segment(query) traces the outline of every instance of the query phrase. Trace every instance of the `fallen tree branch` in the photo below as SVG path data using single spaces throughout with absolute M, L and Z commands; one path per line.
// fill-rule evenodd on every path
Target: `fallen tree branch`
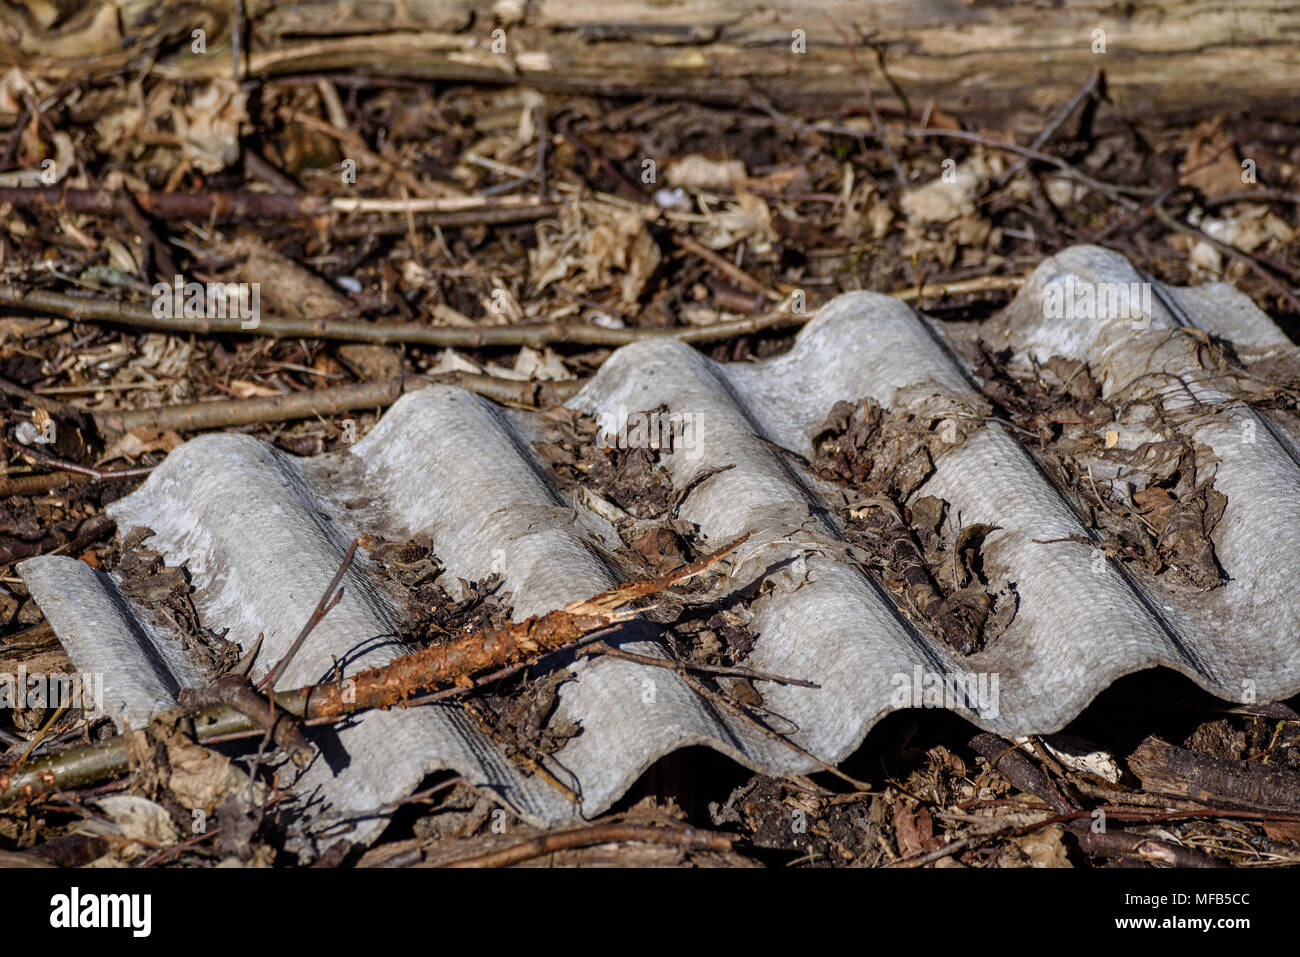
M 493 225 L 526 222 L 542 219 L 556 215 L 561 207 L 559 203 L 538 201 L 532 204 L 523 204 L 512 206 L 494 206 L 458 211 L 422 214 L 422 225 L 451 228 L 480 225 Z M 329 232 L 332 239 L 355 239 L 373 236 L 406 235 L 410 229 L 409 221 L 399 220 L 358 220 L 332 225 Z
M 22 293 L 10 286 L 0 285 L 0 304 L 81 321 L 95 321 L 165 330 L 183 334 L 229 334 L 266 336 L 273 338 L 316 338 L 382 344 L 401 343 L 438 348 L 538 347 L 556 343 L 616 347 L 648 339 L 667 338 L 691 343 L 711 342 L 773 329 L 804 325 L 816 315 L 815 310 L 802 313 L 780 310 L 751 317 L 703 325 L 663 329 L 613 328 L 563 321 L 466 328 L 373 322 L 345 319 L 273 316 L 261 318 L 256 328 L 244 328 L 246 320 L 239 317 L 175 318 L 154 315 L 151 309 L 135 304 L 40 290 Z M 886 294 L 901 301 L 1019 287 L 1025 281 L 1018 277 L 982 277 L 974 279 L 900 290 Z
M 1129 765 L 1145 789 L 1153 793 L 1212 805 L 1300 814 L 1300 774 L 1290 768 L 1260 764 L 1256 762 L 1222 759 L 1176 747 L 1151 735 L 1145 739 L 1129 757 Z
M 731 850 L 733 839 L 728 835 L 689 827 L 669 828 L 621 823 L 608 823 L 545 834 L 506 848 L 446 863 L 439 866 L 451 868 L 494 868 L 508 866 L 549 854 L 569 849 L 607 843 L 625 843 L 634 842 L 660 844 L 679 847 L 685 850 L 705 850 L 723 853 Z
M 69 471 L 61 471 L 15 475 L 6 475 L 0 478 L 0 499 L 12 496 L 24 496 L 41 494 L 75 482 L 85 481 L 85 477 Z
M 834 112 L 862 98 L 848 49 L 814 12 L 821 6 L 834 11 L 859 35 L 869 24 L 871 35 L 858 41 L 889 52 L 895 73 L 906 78 L 908 98 L 959 105 L 982 123 L 1035 116 L 1045 102 L 1062 102 L 1099 58 L 1086 39 L 1097 26 L 1114 32 L 1117 49 L 1106 58 L 1118 109 L 1143 121 L 1244 110 L 1293 116 L 1298 78 L 1294 39 L 1300 17 L 1291 4 L 1268 0 L 1228 19 L 1221 3 L 1193 0 L 1174 7 L 1138 5 L 1132 12 L 1098 0 L 1042 8 L 1033 4 L 1006 4 L 991 11 L 964 4 L 893 4 L 877 0 L 816 6 L 791 0 L 760 4 L 681 3 L 670 8 L 648 0 L 617 4 L 524 4 L 509 20 L 509 48 L 499 54 L 487 49 L 486 34 L 494 19 L 474 6 L 451 2 L 316 2 L 304 4 L 239 4 L 226 0 L 194 5 L 125 5 L 99 1 L 79 5 L 77 17 L 10 14 L 5 62 L 47 79 L 103 77 L 144 69 L 183 82 L 232 77 L 232 55 L 240 61 L 235 77 L 276 85 L 312 82 L 322 72 L 345 84 L 374 84 L 376 71 L 387 84 L 491 83 L 573 94 L 743 104 L 757 82 L 778 102 Z M 796 59 L 781 52 L 796 25 L 807 41 Z M 1269 69 L 1248 70 L 1225 49 L 1248 50 Z M 195 54 L 187 39 L 195 26 L 208 29 L 207 52 Z M 906 105 L 899 89 L 877 99 L 882 110 Z
M 702 573 L 735 550 L 749 536 L 745 536 L 680 569 L 659 578 L 635 580 L 594 597 L 570 603 L 559 610 L 511 624 L 484 635 L 474 635 L 399 657 L 386 665 L 361 671 L 349 678 L 307 690 L 300 700 L 290 700 L 289 709 L 304 717 L 335 717 L 371 708 L 391 708 L 421 692 L 442 685 L 466 683 L 474 673 L 531 660 L 571 646 L 598 631 L 636 616 L 637 611 L 629 607 L 632 602 L 659 592 Z
M 358 409 L 383 407 L 392 404 L 403 392 L 402 380 L 391 379 L 316 389 L 276 396 L 190 403 L 152 408 L 96 413 L 97 423 L 113 431 L 126 432 L 139 428 L 155 430 L 197 431 L 266 422 L 274 422 L 331 415 Z
M 369 322 L 360 320 L 278 316 L 261 318 L 256 328 L 243 328 L 246 321 L 238 317 L 172 318 L 154 315 L 151 309 L 135 304 L 40 290 L 23 294 L 9 286 L 0 286 L 0 304 L 83 321 L 95 321 L 165 330 L 185 334 L 224 334 L 257 335 L 275 338 L 318 338 L 382 344 L 403 343 L 438 348 L 540 347 L 554 342 L 613 347 L 653 338 L 672 338 L 688 342 L 708 342 L 780 327 L 803 325 L 814 313 L 775 312 L 754 317 L 706 325 L 665 329 L 616 329 L 563 321 L 469 328 Z
M 451 372 L 428 377 L 413 376 L 315 389 L 279 396 L 197 402 L 151 408 L 93 413 L 102 431 L 127 432 L 136 429 L 194 431 L 325 416 L 363 409 L 377 409 L 391 405 L 403 394 L 431 384 L 455 385 L 502 403 L 531 407 L 550 407 L 564 402 L 576 392 L 582 383 L 576 380 L 556 382 L 508 380 L 465 372 Z
M 674 572 L 657 578 L 633 580 L 588 599 L 575 601 L 555 611 L 393 659 L 387 664 L 332 682 L 276 694 L 264 700 L 269 713 L 260 716 L 279 729 L 276 710 L 298 719 L 333 719 L 374 708 L 386 708 L 407 703 L 423 691 L 451 684 L 451 691 L 474 686 L 473 675 L 487 670 L 528 665 L 558 650 L 577 647 L 604 634 L 608 627 L 629 620 L 639 612 L 630 605 L 707 571 L 749 538 L 748 534 Z M 0 805 L 82 786 L 123 774 L 130 768 L 124 737 L 119 737 L 49 755 L 0 774 Z M 207 740 L 253 731 L 264 734 L 268 723 L 243 713 L 253 708 L 243 701 L 244 711 L 227 704 L 208 706 L 194 717 L 196 739 Z M 292 748 L 301 749 L 291 732 L 279 731 L 281 739 Z M 200 692 L 195 704 L 206 701 Z
M 1092 811 L 1081 809 L 1071 793 L 1058 790 L 1046 772 L 1027 757 L 1018 747 L 990 734 L 980 733 L 971 738 L 971 746 L 989 762 L 990 767 L 1015 787 L 1044 801 L 1056 811 L 1056 815 L 998 836 L 1019 836 L 1054 823 L 1063 823 L 1074 836 L 1085 853 L 1103 857 L 1134 857 L 1151 862 L 1191 868 L 1220 868 L 1226 865 L 1205 853 L 1148 836 L 1115 831 L 1094 831 L 1091 826 Z M 1122 820 L 1127 815 L 1117 814 L 1116 819 Z
M 49 208 L 102 216 L 122 216 L 124 203 L 133 203 L 140 211 L 162 219 L 192 219 L 211 222 L 246 222 L 256 220 L 280 220 L 323 217 L 333 212 L 408 213 L 459 216 L 463 222 L 478 222 L 471 214 L 478 212 L 490 214 L 509 210 L 529 216 L 536 213 L 541 217 L 554 211 L 555 205 L 530 196 L 415 198 L 401 199 L 345 197 L 327 198 L 304 193 L 266 193 L 247 191 L 218 191 L 196 192 L 162 191 L 136 192 L 48 187 L 1 187 L 0 200 L 26 210 Z M 459 225 L 451 221 L 440 225 Z

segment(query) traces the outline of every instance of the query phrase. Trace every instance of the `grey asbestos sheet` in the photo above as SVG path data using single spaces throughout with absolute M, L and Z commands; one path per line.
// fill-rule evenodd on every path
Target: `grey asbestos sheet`
M 996 680 L 996 694 L 957 702 L 960 712 L 983 729 L 1007 735 L 1057 732 L 1114 680 L 1134 671 L 1163 665 L 1227 701 L 1278 699 L 1300 692 L 1300 434 L 1292 417 L 1250 409 L 1201 372 L 1194 331 L 1232 340 L 1255 356 L 1294 354 L 1287 337 L 1245 297 L 1226 286 L 1154 289 L 1149 314 L 1134 318 L 1048 319 L 1042 301 L 1053 281 L 1147 282 L 1124 258 L 1098 247 L 1074 247 L 1045 262 L 1007 308 L 980 333 L 1024 363 L 1057 355 L 1087 360 L 1108 398 L 1154 370 L 1188 381 L 1186 400 L 1211 408 L 1186 428 L 1218 457 L 1215 485 L 1229 500 L 1213 541 L 1229 581 L 1208 593 L 1180 593 L 1060 539 L 1090 535 L 1072 505 L 1006 425 L 985 419 L 964 430 L 917 493 L 943 497 L 963 522 L 996 525 L 985 546 L 989 574 L 1016 584 L 1020 610 L 988 650 L 962 659 L 902 616 L 879 583 L 852 561 L 825 487 L 772 447 L 772 443 L 809 457 L 813 436 L 836 401 L 870 396 L 885 406 L 969 421 L 980 401 L 956 332 L 883 295 L 850 293 L 825 306 L 784 355 L 750 364 L 717 364 L 676 340 L 652 339 L 617 350 L 570 405 L 610 422 L 655 407 L 693 417 L 698 429 L 691 453 L 662 456 L 677 489 L 696 483 L 678 510 L 711 546 L 753 533 L 736 555 L 735 579 L 766 577 L 771 586 L 754 604 L 752 668 L 816 681 L 819 689 L 763 685 L 764 705 L 792 722 L 797 744 L 832 765 L 850 755 L 880 718 L 898 707 L 899 675 L 983 675 Z M 280 658 L 305 623 L 355 535 L 431 539 L 449 584 L 500 574 L 518 620 L 600 592 L 619 580 L 608 554 L 619 538 L 589 494 L 562 495 L 532 450 L 537 420 L 453 387 L 432 386 L 402 397 L 364 439 L 344 452 L 297 459 L 248 436 L 210 433 L 180 445 L 137 491 L 109 507 L 119 529 L 152 528 L 147 544 L 173 565 L 188 563 L 200 619 L 246 649 L 262 634 L 261 673 Z M 551 770 L 579 796 L 578 803 L 539 776 L 524 773 L 454 704 L 367 714 L 318 738 L 322 754 L 295 782 L 304 807 L 296 837 L 307 851 L 338 838 L 373 841 L 387 818 L 367 812 L 407 795 L 431 770 L 454 769 L 530 822 L 550 826 L 603 812 L 656 760 L 674 749 L 704 744 L 758 771 L 805 774 L 817 765 L 702 699 L 672 673 L 606 657 L 573 663 L 574 680 L 561 686 L 559 715 L 583 728 L 554 756 Z M 201 677 L 172 634 L 120 594 L 113 577 L 65 556 L 23 562 L 22 576 L 79 670 L 104 674 L 104 708 L 115 720 L 139 726 Z M 279 686 L 298 687 L 327 676 L 337 659 L 349 672 L 394 658 L 400 611 L 363 552 L 345 577 L 345 596 L 317 628 Z M 644 654 L 665 656 L 654 623 L 637 620 L 620 639 Z

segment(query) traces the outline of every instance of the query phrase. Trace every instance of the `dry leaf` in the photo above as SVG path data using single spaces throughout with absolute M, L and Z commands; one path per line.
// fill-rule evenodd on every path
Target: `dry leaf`
M 794 165 L 770 171 L 760 177 L 750 177 L 747 181 L 748 188 L 767 192 L 778 193 L 782 192 L 794 185 L 801 186 L 806 189 L 809 182 L 807 169 L 801 165 Z
M 1296 232 L 1264 205 L 1254 205 L 1235 216 L 1222 218 L 1191 216 L 1189 220 L 1212 238 L 1246 252 L 1253 252 L 1260 248 L 1275 244 L 1285 246 L 1293 241 Z M 1219 250 L 1207 241 L 1197 240 L 1191 246 L 1190 259 L 1195 270 L 1216 277 L 1222 273 L 1223 258 Z
M 237 787 L 248 787 L 249 777 L 227 758 L 217 752 L 201 746 L 185 743 L 170 743 L 167 749 L 170 772 L 168 788 L 183 807 L 212 814 L 223 799 Z
M 1221 118 L 1215 118 L 1199 125 L 1190 132 L 1187 151 L 1179 170 L 1179 182 L 1195 187 L 1209 197 L 1215 197 L 1242 189 L 1242 168 L 1234 146 L 1221 129 Z
M 239 379 L 229 382 L 229 388 L 239 398 L 262 397 L 272 397 L 282 395 L 282 391 L 261 384 Z
M 910 857 L 937 849 L 944 843 L 933 834 L 933 819 L 929 810 L 922 807 L 913 809 L 907 805 L 911 803 L 900 797 L 895 804 L 893 821 L 900 854 L 904 857 Z
M 118 458 L 122 458 L 133 461 L 147 453 L 160 451 L 166 453 L 180 445 L 184 440 L 178 433 L 172 430 L 162 431 L 145 428 L 137 428 L 123 435 L 107 448 L 97 462 L 98 466 Z
M 661 254 L 640 213 L 598 201 L 569 203 L 561 209 L 559 224 L 539 224 L 537 231 L 538 247 L 530 252 L 531 280 L 538 291 L 555 281 L 568 280 L 574 291 L 580 294 L 606 288 L 618 280 L 622 305 L 630 306 L 638 300 L 648 280 L 660 264 Z
M 665 171 L 665 178 L 669 186 L 698 190 L 725 192 L 744 184 L 747 175 L 744 164 L 738 160 L 714 160 L 698 154 L 691 154 L 682 157 L 671 163 Z
M 18 66 L 12 66 L 0 82 L 0 112 L 11 114 L 21 114 L 25 108 L 24 97 L 35 97 L 47 91 L 49 86 L 40 80 L 35 80 Z
M 188 105 L 172 113 L 182 145 L 182 156 L 195 167 L 208 174 L 217 173 L 238 160 L 240 125 L 247 120 L 246 94 L 230 79 L 217 79 L 194 94 Z
M 400 351 L 395 347 L 376 344 L 360 343 L 350 343 L 338 347 L 338 355 L 341 361 L 363 380 L 376 381 L 399 377 L 402 371 Z
M 540 381 L 560 381 L 576 379 L 575 375 L 566 368 L 562 360 L 550 347 L 540 353 L 528 347 L 522 347 L 513 370 L 527 380 Z
M 1133 493 L 1132 498 L 1142 514 L 1158 532 L 1163 530 L 1167 524 L 1170 514 L 1178 503 L 1177 499 L 1167 490 L 1157 486 L 1152 486 Z
M 951 168 L 951 172 L 922 186 L 907 190 L 902 194 L 900 203 L 904 212 L 914 222 L 947 222 L 955 220 L 965 214 L 972 214 L 975 208 L 973 200 L 981 180 L 966 163 Z
M 1082 200 L 1088 193 L 1088 188 L 1070 177 L 1062 175 L 1047 177 L 1044 181 L 1044 189 L 1051 203 L 1061 209 L 1068 209 Z
M 116 854 L 124 860 L 130 860 L 152 852 L 156 847 L 174 844 L 179 838 L 177 828 L 167 811 L 160 804 L 143 797 L 125 794 L 116 794 L 99 798 L 93 802 L 107 815 L 119 834 L 132 843 L 116 848 Z M 91 822 L 91 832 L 103 830 L 102 822 Z
M 1058 825 L 1049 825 L 1018 838 L 1016 842 L 1033 867 L 1042 868 L 1068 868 L 1072 866 L 1068 858 L 1067 851 L 1063 841 L 1064 829 Z
M 927 128 L 935 129 L 960 130 L 962 125 L 953 117 L 937 107 L 931 107 L 926 125 Z
M 1300 822 L 1284 821 L 1262 821 L 1261 825 L 1267 837 L 1272 840 L 1285 842 L 1293 844 L 1300 844 Z
M 449 373 L 462 372 L 478 375 L 484 373 L 484 369 L 471 361 L 458 352 L 450 348 L 445 348 L 439 355 L 436 361 L 430 364 L 424 371 L 431 376 Z

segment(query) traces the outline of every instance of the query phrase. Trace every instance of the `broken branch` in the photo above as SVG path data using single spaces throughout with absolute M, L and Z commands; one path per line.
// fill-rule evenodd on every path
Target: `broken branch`
M 611 625 L 630 619 L 638 612 L 628 605 L 706 572 L 749 538 L 748 534 L 678 570 L 658 578 L 634 580 L 590 598 L 576 601 L 549 613 L 399 657 L 385 665 L 330 683 L 272 695 L 263 707 L 282 712 L 299 719 L 332 719 L 372 708 L 408 703 L 419 692 L 442 685 L 473 686 L 475 673 L 529 663 L 587 639 Z M 124 738 L 119 736 L 104 742 L 73 748 L 0 773 L 0 805 L 89 784 L 125 773 L 130 767 Z M 196 737 L 201 741 L 273 726 L 292 752 L 302 747 L 291 731 L 279 731 L 279 724 L 254 719 L 225 700 L 195 716 Z
M 690 327 L 613 329 L 587 324 L 562 321 L 468 328 L 370 322 L 357 320 L 301 317 L 262 317 L 255 329 L 244 328 L 245 321 L 238 316 L 219 318 L 171 318 L 155 316 L 150 309 L 134 304 L 40 290 L 22 293 L 10 286 L 0 286 L 0 304 L 81 321 L 95 321 L 193 334 L 225 334 L 258 335 L 274 338 L 316 338 L 382 344 L 401 343 L 438 348 L 483 348 L 533 346 L 561 343 L 615 347 L 653 338 L 668 338 L 690 343 L 712 342 L 784 327 L 802 326 L 816 315 L 815 309 L 802 313 L 780 310 L 746 318 Z M 981 277 L 976 279 L 895 291 L 887 294 L 903 301 L 995 289 L 1016 288 L 1025 281 L 1017 277 Z
M 732 838 L 724 834 L 687 827 L 668 828 L 620 823 L 610 823 L 545 834 L 503 849 L 450 862 L 442 866 L 453 868 L 491 868 L 508 866 L 548 854 L 568 849 L 615 842 L 634 842 L 664 844 L 688 850 L 706 850 L 722 853 L 731 850 Z

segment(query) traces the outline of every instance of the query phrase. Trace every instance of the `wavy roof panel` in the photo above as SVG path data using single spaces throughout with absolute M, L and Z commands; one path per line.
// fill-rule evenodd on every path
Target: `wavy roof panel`
M 1122 674 L 1156 666 L 1173 668 L 1225 700 L 1278 699 L 1300 689 L 1300 427 L 1292 414 L 1245 405 L 1241 375 L 1206 358 L 1226 338 L 1239 357 L 1294 362 L 1297 349 L 1247 298 L 1225 286 L 1174 288 L 1152 283 L 1136 314 L 1098 318 L 1086 308 L 1058 310 L 1048 301 L 1067 284 L 1148 284 L 1123 257 L 1096 247 L 1074 247 L 1043 263 L 1008 307 L 976 330 L 929 320 L 887 296 L 854 292 L 827 305 L 782 356 L 747 364 L 718 364 L 672 339 L 649 340 L 619 349 L 569 405 L 609 421 L 657 408 L 692 416 L 697 430 L 689 450 L 660 456 L 682 498 L 676 512 L 714 546 L 752 532 L 737 554 L 733 577 L 768 581 L 753 605 L 751 668 L 816 681 L 820 689 L 763 685 L 763 705 L 793 722 L 797 744 L 831 764 L 846 758 L 896 702 L 900 675 L 996 675 L 997 697 L 963 713 L 1001 735 L 1056 732 Z M 619 580 L 610 552 L 621 544 L 607 507 L 585 488 L 561 493 L 533 444 L 543 434 L 537 414 L 505 410 L 455 387 L 430 386 L 401 398 L 363 440 L 344 452 L 297 459 L 248 436 L 210 433 L 180 445 L 137 491 L 109 507 L 121 531 L 145 525 L 169 565 L 188 563 L 201 622 L 246 647 L 263 633 L 262 668 L 279 659 L 305 623 L 355 535 L 431 539 L 449 582 L 501 576 L 517 619 L 595 594 Z M 383 829 L 383 815 L 351 816 L 402 798 L 430 771 L 452 767 L 533 823 L 549 825 L 604 811 L 656 759 L 674 749 L 702 743 L 764 773 L 806 773 L 816 765 L 700 697 L 670 671 L 653 670 L 654 695 L 645 695 L 646 667 L 597 657 L 570 665 L 576 679 L 561 685 L 558 716 L 582 727 L 550 760 L 581 801 L 517 767 L 456 703 L 366 714 L 322 742 L 322 755 L 297 782 L 308 803 L 304 835 L 370 841 Z M 1212 539 L 1226 581 L 1208 590 L 1181 588 L 1135 563 L 1100 557 L 1076 492 L 1055 482 L 1012 422 L 988 415 L 974 377 L 976 333 L 1028 374 L 1055 356 L 1087 362 L 1104 399 L 1127 411 L 1113 444 L 1175 438 L 1199 449 L 1226 504 Z M 806 458 L 836 401 L 866 399 L 932 423 L 942 436 L 931 475 L 910 496 L 938 496 L 962 525 L 987 524 L 983 574 L 1014 589 L 1019 605 L 1005 630 L 974 655 L 962 656 L 906 615 L 846 539 L 843 492 L 776 447 Z M 66 557 L 40 557 L 20 566 L 24 579 L 79 670 L 103 672 L 107 712 L 138 727 L 201 676 L 174 636 L 121 593 L 113 576 Z M 399 653 L 400 608 L 363 554 L 347 574 L 345 598 L 318 626 L 280 686 L 299 686 L 324 677 L 338 660 L 351 669 L 381 664 Z M 636 621 L 626 634 L 630 649 L 664 657 L 654 622 Z M 1102 454 L 1086 462 L 1090 481 L 1127 482 L 1124 467 Z M 1165 434 L 1143 435 L 1142 414 L 1158 397 Z

